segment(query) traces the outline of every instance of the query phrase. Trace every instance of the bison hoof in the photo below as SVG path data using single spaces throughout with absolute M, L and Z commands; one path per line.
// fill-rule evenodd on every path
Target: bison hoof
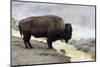
M 53 47 L 48 47 L 48 49 L 53 49 Z
M 29 47 L 32 48 L 34 47 Z
M 27 48 L 29 47 L 24 47 Z

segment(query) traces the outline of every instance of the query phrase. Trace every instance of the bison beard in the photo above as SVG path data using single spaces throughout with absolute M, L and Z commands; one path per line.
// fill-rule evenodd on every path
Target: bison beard
M 47 37 L 48 48 L 54 48 L 52 46 L 52 42 L 58 40 L 64 39 L 66 42 L 67 43 L 70 38 L 71 40 L 72 33 L 72 29 L 71 24 L 67 23 L 69 24 L 64 24 L 63 19 L 57 16 L 49 15 L 45 16 L 42 16 L 30 17 L 23 19 L 19 22 L 19 26 L 20 34 L 23 35 L 23 40 L 26 48 L 30 47 L 31 49 L 32 47 L 32 46 L 30 42 L 31 35 L 33 35 L 35 37 Z

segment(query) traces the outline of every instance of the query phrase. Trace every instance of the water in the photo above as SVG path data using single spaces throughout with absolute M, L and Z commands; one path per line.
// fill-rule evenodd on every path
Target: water
M 76 48 L 72 45 L 64 43 L 65 42 L 58 41 L 54 43 L 53 44 L 54 48 L 60 53 L 65 55 L 66 56 L 72 57 L 71 58 L 71 62 L 85 61 L 93 61 L 94 59 L 93 60 L 91 54 L 85 52 L 80 50 L 76 50 L 78 49 Z M 65 53 L 64 53 L 63 54 L 61 50 L 63 50 L 63 52 L 65 51 Z
M 64 43 L 66 42 L 62 42 L 59 40 L 54 42 L 53 43 L 54 50 L 55 48 L 59 53 L 64 55 L 67 56 L 71 57 L 71 62 L 82 61 L 92 61 L 95 59 L 92 59 L 92 55 L 89 53 L 83 52 L 85 51 L 77 50 L 77 48 L 72 45 L 68 44 Z M 45 43 L 47 43 L 45 38 L 39 38 L 31 37 L 31 40 L 39 41 L 40 42 L 41 41 Z M 12 29 L 12 36 L 21 37 L 19 31 L 14 31 L 16 30 Z M 66 53 L 64 53 L 60 50 L 62 50 Z M 74 37 L 74 39 L 75 39 L 75 38 Z M 76 38 L 76 40 L 77 40 L 77 39 Z

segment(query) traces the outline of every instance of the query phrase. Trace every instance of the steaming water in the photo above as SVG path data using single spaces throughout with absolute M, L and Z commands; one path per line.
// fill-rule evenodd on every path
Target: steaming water
M 73 27 L 73 35 L 71 36 L 78 36 L 82 38 L 86 38 L 84 39 L 89 38 L 95 38 L 95 29 L 87 28 L 89 27 L 86 28 L 82 27 L 79 25 L 72 25 Z
M 85 61 L 93 61 L 94 59 L 93 60 L 91 54 L 87 53 L 86 52 L 77 50 L 75 47 L 69 44 L 64 43 L 66 42 L 56 41 L 57 42 L 53 43 L 54 48 L 57 49 L 58 52 L 62 54 L 63 54 L 60 50 L 66 51 L 65 52 L 65 54 L 63 55 L 71 57 L 71 62 Z
M 67 44 L 65 42 L 62 42 L 58 40 L 59 41 L 53 42 L 53 47 L 54 47 L 54 49 L 56 49 L 60 54 L 63 54 L 62 52 L 60 51 L 62 48 L 65 51 L 65 54 L 63 55 L 71 57 L 71 62 L 75 62 L 76 61 L 78 62 L 78 61 L 93 61 L 94 59 L 92 59 L 92 55 L 90 53 L 86 53 L 86 52 L 80 50 L 77 50 L 73 45 Z M 41 41 L 45 43 L 47 43 L 46 40 L 44 38 L 35 38 L 35 37 L 32 37 L 31 40 L 35 40 L 35 41 Z M 19 31 L 16 31 L 12 29 L 12 36 L 21 37 Z M 77 40 L 77 38 L 75 36 L 74 39 L 76 39 Z M 72 37 L 73 38 L 73 37 Z

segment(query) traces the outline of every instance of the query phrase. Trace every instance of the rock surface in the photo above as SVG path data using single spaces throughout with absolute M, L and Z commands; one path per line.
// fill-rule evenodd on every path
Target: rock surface
M 65 63 L 70 62 L 70 58 L 58 53 L 55 49 L 48 49 L 47 44 L 46 44 L 39 42 L 38 42 L 31 40 L 32 46 L 35 48 L 31 49 L 28 49 L 24 48 L 24 44 L 23 43 L 22 38 L 16 37 L 12 37 L 11 48 L 11 52 L 12 50 L 11 55 L 11 60 L 12 58 L 11 63 L 12 66 L 21 65 L 27 65 L 34 64 L 32 65 L 37 64 L 43 64 L 58 63 L 62 63 L 67 62 Z

